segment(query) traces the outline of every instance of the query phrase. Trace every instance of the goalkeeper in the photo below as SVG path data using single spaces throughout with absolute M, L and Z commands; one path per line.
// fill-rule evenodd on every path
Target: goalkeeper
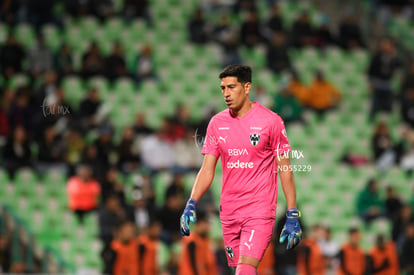
M 243 65 L 229 65 L 220 74 L 222 95 L 228 108 L 214 116 L 211 120 L 207 129 L 206 139 L 202 151 L 204 161 L 196 179 L 189 199 L 181 217 L 180 225 L 182 235 L 190 235 L 189 222 L 196 222 L 196 204 L 212 183 L 217 162 L 220 157 L 223 169 L 222 188 L 220 204 L 220 219 L 222 224 L 223 238 L 229 266 L 236 268 L 236 275 L 246 275 L 257 274 L 257 268 L 270 241 L 274 229 L 277 193 L 277 177 L 279 173 L 288 208 L 287 214 L 287 220 L 280 237 L 280 242 L 286 242 L 287 249 L 293 248 L 300 242 L 302 233 L 298 220 L 300 213 L 296 206 L 296 190 L 289 158 L 290 147 L 282 119 L 276 114 L 256 102 L 252 102 L 248 96 L 251 89 L 251 68 Z

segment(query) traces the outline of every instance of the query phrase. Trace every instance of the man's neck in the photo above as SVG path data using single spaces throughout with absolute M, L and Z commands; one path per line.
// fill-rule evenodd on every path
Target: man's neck
M 243 103 L 243 105 L 240 109 L 236 111 L 232 110 L 232 112 L 236 117 L 241 118 L 245 116 L 250 110 L 251 109 L 252 109 L 255 104 L 256 103 L 252 102 L 249 98 L 249 101 L 248 99 L 244 105 Z

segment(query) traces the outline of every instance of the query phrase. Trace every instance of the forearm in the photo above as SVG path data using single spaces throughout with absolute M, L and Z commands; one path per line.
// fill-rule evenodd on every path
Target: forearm
M 280 176 L 281 183 L 283 191 L 285 195 L 286 200 L 288 209 L 295 208 L 297 207 L 296 202 L 296 189 L 293 174 L 291 171 L 283 171 L 283 169 L 281 169 Z
M 213 180 L 214 176 L 214 171 L 209 171 L 206 169 L 201 168 L 197 176 L 192 189 L 191 196 L 194 200 L 199 201 L 206 191 L 207 191 L 211 184 Z

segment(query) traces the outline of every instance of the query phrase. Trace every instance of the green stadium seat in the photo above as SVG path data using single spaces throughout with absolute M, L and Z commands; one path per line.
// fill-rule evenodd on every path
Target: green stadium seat
M 70 104 L 73 104 L 77 108 L 80 103 L 80 102 L 86 94 L 86 90 L 83 83 L 82 79 L 76 76 L 68 76 L 63 79 L 63 81 L 62 86 L 65 92 L 66 98 Z
M 167 172 L 162 172 L 157 174 L 156 175 L 153 180 L 153 186 L 155 194 L 155 202 L 158 207 L 164 206 L 165 200 L 166 191 L 173 178 L 171 174 Z
M 28 24 L 26 23 L 20 23 L 20 24 L 16 26 L 14 30 L 14 34 L 16 38 L 26 49 L 30 49 L 34 44 L 36 40 L 36 37 L 34 29 Z
M 2 43 L 2 44 L 6 41 L 7 35 L 9 31 L 9 26 L 8 28 L 7 24 L 0 23 L 0 43 Z
M 77 25 L 80 27 L 82 34 L 83 37 L 89 37 L 95 33 L 100 27 L 100 23 L 99 23 L 97 18 L 92 16 L 87 16 L 80 18 L 80 21 Z
M 60 32 L 56 26 L 52 24 L 47 24 L 43 26 L 42 31 L 43 37 L 44 35 L 46 45 L 54 52 L 57 52 L 59 48 L 62 43 L 61 38 L 59 32 Z
M 116 41 L 120 39 L 120 35 L 125 27 L 124 25 L 124 21 L 119 17 L 113 17 L 105 22 L 105 27 L 104 25 L 105 30 L 106 38 L 112 41 Z
M 132 79 L 126 78 L 121 78 L 116 80 L 113 86 L 113 90 L 112 92 L 116 94 L 117 99 L 121 102 L 131 102 L 132 99 L 137 90 L 135 84 Z
M 23 86 L 28 85 L 30 80 L 29 81 L 29 76 L 25 74 L 20 73 L 15 75 L 14 75 L 10 80 L 8 84 L 9 88 L 16 89 Z

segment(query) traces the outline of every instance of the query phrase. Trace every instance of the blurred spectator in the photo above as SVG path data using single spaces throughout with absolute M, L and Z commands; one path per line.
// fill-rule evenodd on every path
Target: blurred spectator
M 154 133 L 142 139 L 141 146 L 141 158 L 143 166 L 149 169 L 154 172 L 164 169 L 169 169 L 173 167 L 174 163 L 174 151 L 173 147 L 167 140 L 167 133 L 165 127 L 159 129 Z
M 280 11 L 279 5 L 275 3 L 272 7 L 270 17 L 266 23 L 265 28 L 266 36 L 269 40 L 272 39 L 273 35 L 276 33 L 284 32 L 284 27 L 282 17 Z
M 105 245 L 109 244 L 112 241 L 114 232 L 117 226 L 118 226 L 127 220 L 127 214 L 125 210 L 122 206 L 117 196 L 115 195 L 110 195 L 106 197 L 103 205 L 100 208 L 98 213 L 99 225 L 99 236 Z
M 112 51 L 106 59 L 105 63 L 106 71 L 106 76 L 110 81 L 114 81 L 116 79 L 120 77 L 127 76 L 127 72 L 126 63 L 122 47 L 120 43 L 118 42 L 114 42 L 112 48 L 113 46 Z
M 272 110 L 281 116 L 281 117 L 286 124 L 297 121 L 303 121 L 302 114 L 302 107 L 295 97 L 288 88 L 289 87 L 284 87 L 274 98 L 274 102 Z
M 188 27 L 189 39 L 192 43 L 199 44 L 204 44 L 208 42 L 209 33 L 210 31 L 210 27 L 208 23 L 205 19 L 202 10 L 198 8 L 199 9 L 196 9 L 193 15 L 188 24 Z
M 376 245 L 369 251 L 370 267 L 369 267 L 371 274 L 384 275 L 399 275 L 400 273 L 399 263 L 397 250 L 394 242 L 391 241 L 387 242 L 384 235 L 378 235 L 376 241 Z
M 1 233 L 0 234 L 0 272 L 4 272 L 5 273 L 10 271 L 10 267 L 12 258 L 11 251 L 11 247 L 9 239 L 5 234 Z
M 251 11 L 256 12 L 257 10 L 257 4 L 255 0 L 235 0 L 233 8 L 235 13 L 238 14 L 242 13 L 243 12 L 247 12 Z
M 137 170 L 139 166 L 140 162 L 140 158 L 137 146 L 135 139 L 133 128 L 129 127 L 125 127 L 123 131 L 123 135 L 121 141 L 117 147 L 118 161 L 118 167 L 121 171 L 125 173 L 129 173 Z
M 1 73 L 6 79 L 10 79 L 13 75 L 22 71 L 22 67 L 25 56 L 25 51 L 18 41 L 17 41 L 12 32 L 9 32 L 6 39 L 5 43 L 0 47 L 0 55 Z M 15 1 L 10 1 L 13 2 Z
M 405 233 L 405 237 L 401 247 L 400 256 L 401 271 L 406 273 L 403 274 L 409 275 L 413 275 L 414 273 L 414 263 L 412 259 L 412 255 L 414 255 L 414 223 L 410 223 L 406 228 Z
M 374 160 L 381 171 L 386 171 L 394 164 L 396 157 L 394 149 L 394 146 L 392 142 L 390 133 L 387 124 L 383 122 L 379 122 L 376 126 L 372 139 L 372 145 Z
M 139 249 L 140 256 L 138 265 L 140 270 L 140 274 L 156 275 L 161 274 L 165 274 L 166 264 L 165 260 L 160 256 L 163 249 L 167 249 L 162 245 L 164 244 L 160 241 L 160 237 L 162 229 L 160 222 L 156 220 L 151 220 L 151 221 L 144 233 L 138 237 Z
M 52 70 L 48 70 L 44 74 L 43 80 L 36 92 L 35 97 L 35 101 L 37 105 L 41 105 L 48 106 L 48 97 L 54 97 L 57 90 L 58 89 L 57 76 L 56 72 Z
M 298 260 L 297 264 L 298 274 L 325 274 L 326 265 L 323 254 L 321 248 L 318 243 L 318 240 L 322 237 L 323 229 L 320 225 L 314 225 L 311 229 L 307 237 L 302 240 L 298 249 Z
M 73 127 L 68 130 L 68 131 L 65 136 L 65 140 L 64 143 L 65 143 L 67 147 L 65 159 L 68 164 L 71 168 L 72 169 L 76 164 L 80 162 L 82 157 L 82 153 L 85 147 L 85 142 L 83 138 L 81 136 L 79 130 L 74 127 Z
M 197 274 L 201 275 L 218 274 L 215 255 L 212 241 L 209 239 L 210 225 L 206 215 L 203 213 L 197 213 L 197 222 L 194 230 L 189 237 L 183 238 L 181 240 L 181 251 L 182 249 L 178 270 L 178 274 L 196 275 Z
M 229 16 L 225 15 L 221 15 L 220 20 L 217 25 L 214 26 L 213 31 L 213 37 L 218 43 L 222 45 L 226 44 L 228 40 L 232 37 L 234 37 L 236 31 L 234 27 L 231 24 Z
M 330 228 L 328 227 L 322 227 L 321 237 L 318 241 L 318 243 L 321 249 L 324 256 L 324 260 L 326 264 L 327 273 L 329 274 L 333 274 L 335 269 L 336 270 L 338 265 L 337 258 L 340 248 L 339 244 L 332 237 L 332 232 Z
M 82 153 L 81 162 L 84 163 L 88 164 L 91 168 L 93 173 L 93 176 L 97 178 L 98 177 L 105 174 L 105 171 L 102 166 L 100 161 L 98 159 L 97 149 L 95 144 L 88 144 L 84 149 Z
M 102 75 L 105 69 L 105 63 L 104 59 L 101 54 L 97 44 L 96 42 L 92 42 L 89 47 L 85 54 L 82 56 L 81 75 L 85 78 L 87 78 L 98 75 Z
M 378 188 L 378 182 L 374 179 L 370 179 L 367 184 L 365 188 L 358 194 L 356 202 L 356 206 L 358 214 L 364 221 L 368 224 L 373 220 L 379 217 L 383 214 L 383 207 L 384 203 L 380 196 Z
M 37 29 L 38 29 L 47 23 L 57 23 L 57 21 L 54 17 L 53 13 L 53 9 L 55 5 L 55 1 L 53 0 L 31 0 L 27 2 L 28 8 L 28 17 L 30 24 L 34 25 Z
M 173 132 L 174 132 L 176 139 L 184 138 L 186 130 L 187 129 L 193 128 L 193 124 L 190 116 L 191 114 L 189 109 L 186 105 L 178 104 L 175 109 L 175 111 L 171 120 L 172 123 L 174 128 Z
M 400 61 L 397 55 L 397 49 L 392 40 L 388 38 L 383 38 L 380 43 L 379 51 L 376 52 L 371 59 L 368 70 L 368 75 L 372 93 L 372 103 L 370 114 L 371 121 L 379 111 L 390 113 L 392 109 L 393 96 L 392 83 L 392 79 L 400 65 Z
M 0 16 L 1 20 L 5 22 L 8 25 L 13 26 L 17 23 L 18 19 L 19 11 L 21 9 L 21 5 L 20 1 L 7 0 L 4 0 L 0 1 Z
M 199 149 L 195 143 L 194 133 L 192 129 L 188 128 L 185 130 L 185 134 L 184 138 L 177 141 L 173 145 L 175 160 L 174 162 L 176 167 L 175 168 L 180 172 L 197 171 L 201 166 L 203 159 Z
M 404 205 L 398 214 L 398 215 L 394 221 L 392 227 L 392 238 L 397 244 L 400 248 L 402 241 L 403 241 L 405 232 L 408 225 L 414 222 L 414 216 L 412 208 L 408 205 Z
M 110 160 L 111 155 L 114 151 L 115 147 L 113 143 L 113 129 L 111 125 L 109 124 L 100 124 L 98 130 L 98 137 L 94 142 L 95 145 L 97 150 L 97 159 L 100 166 L 103 170 L 104 171 L 106 171 L 111 163 L 111 158 Z M 100 178 L 104 175 L 98 173 L 98 178 Z
M 247 18 L 241 23 L 240 32 L 240 40 L 241 44 L 245 46 L 250 48 L 256 46 L 262 42 L 262 36 L 261 32 L 260 23 L 257 17 L 257 13 L 254 11 L 250 10 L 247 14 Z
M 279 74 L 291 68 L 291 63 L 290 58 L 288 54 L 288 46 L 286 40 L 286 36 L 284 32 L 275 32 L 272 36 L 269 44 L 267 48 L 267 53 L 266 57 L 267 61 L 267 67 L 271 70 L 276 74 Z
M 30 145 L 25 128 L 19 125 L 14 128 L 9 137 L 3 150 L 3 164 L 9 174 L 10 178 L 13 178 L 16 171 L 21 168 L 26 167 L 32 167 L 31 154 L 31 150 Z
M 30 90 L 27 88 L 18 88 L 14 95 L 14 99 L 10 107 L 8 117 L 10 127 L 14 127 L 18 125 L 22 125 L 30 135 L 33 129 L 33 110 L 29 104 L 30 94 Z
M 154 60 L 153 55 L 153 51 L 152 47 L 148 44 L 144 45 L 136 59 L 133 69 L 133 74 L 135 79 L 138 83 L 145 80 L 155 80 L 156 78 L 156 72 Z
M 273 104 L 273 99 L 265 89 L 262 85 L 257 85 L 254 93 L 252 97 L 253 102 L 254 101 L 258 101 L 262 106 L 268 107 L 266 108 L 271 108 Z
M 64 43 L 63 42 L 54 57 L 54 67 L 58 73 L 60 80 L 63 76 L 67 75 L 72 74 L 74 73 L 73 60 L 73 54 L 68 44 Z
M 26 265 L 21 259 L 17 258 L 18 259 L 13 259 L 11 265 L 10 270 L 10 274 L 25 274 L 32 273 L 26 267 Z
M 147 124 L 145 120 L 145 117 L 143 113 L 137 113 L 135 117 L 135 120 L 132 126 L 134 131 L 134 134 L 140 136 L 145 136 L 150 134 L 154 132 L 153 131 Z
M 402 207 L 402 203 L 395 190 L 392 186 L 388 186 L 386 190 L 385 209 L 386 214 L 389 219 L 392 220 L 396 218 Z
M 412 62 L 409 67 L 408 71 L 406 72 L 402 82 L 400 95 L 401 115 L 404 122 L 408 124 L 412 128 L 414 128 L 414 62 Z
M 51 50 L 47 46 L 45 43 L 44 38 L 42 34 L 38 34 L 36 37 L 36 42 L 33 47 L 29 50 L 28 55 L 28 65 L 29 71 L 33 77 L 37 77 L 43 73 L 47 71 L 52 70 L 53 66 L 53 54 Z
M 291 29 L 291 42 L 292 46 L 297 47 L 299 47 L 312 46 L 314 42 L 314 31 L 311 25 L 310 21 L 309 14 L 307 11 L 303 11 L 299 16 L 293 23 Z
M 144 18 L 149 26 L 151 23 L 151 15 L 148 0 L 125 0 L 123 4 L 122 10 L 124 15 L 126 19 L 130 20 L 137 17 L 140 18 Z
M 52 170 L 57 170 L 62 173 L 66 173 L 67 169 L 64 158 L 66 149 L 66 145 L 62 141 L 60 137 L 57 134 L 53 126 L 49 126 L 44 130 L 43 135 L 38 144 L 38 153 L 36 167 L 37 171 L 42 174 L 46 173 Z
M 242 63 L 242 59 L 238 49 L 239 43 L 238 45 L 238 40 L 236 34 L 233 34 L 233 35 L 229 37 L 227 41 L 224 41 L 226 42 L 222 44 L 222 60 L 221 65 L 224 67 L 233 64 L 238 64 Z
M 352 49 L 358 47 L 364 47 L 365 45 L 363 39 L 361 30 L 355 17 L 351 15 L 348 15 L 343 18 L 339 25 L 339 33 L 338 37 L 340 45 L 344 48 L 347 49 Z
M 8 113 L 13 97 L 13 92 L 11 89 L 7 89 L 3 92 L 0 88 L 0 148 L 4 146 L 5 143 L 11 129 L 11 125 L 9 124 Z
M 301 105 L 304 106 L 307 104 L 308 99 L 309 95 L 309 91 L 307 87 L 301 81 L 296 71 L 292 70 L 290 76 L 290 78 L 287 89 L 293 94 Z
M 99 183 L 92 178 L 92 173 L 91 169 L 88 165 L 84 164 L 80 164 L 77 168 L 77 174 L 69 178 L 67 185 L 67 190 L 69 202 L 69 207 L 76 215 L 80 223 L 83 224 L 84 216 L 97 208 L 99 202 L 98 201 L 101 191 Z
M 308 91 L 307 106 L 312 109 L 315 110 L 320 118 L 324 116 L 327 111 L 337 107 L 340 101 L 342 96 L 336 87 L 327 80 L 322 72 L 319 71 L 315 73 L 315 79 L 311 84 Z
M 394 149 L 396 156 L 396 161 L 400 166 L 406 173 L 407 177 L 412 176 L 414 169 L 414 131 L 410 129 L 405 125 L 402 125 L 400 132 L 400 139 L 394 147 Z
M 93 14 L 98 17 L 101 21 L 108 19 L 113 16 L 115 12 L 115 8 L 114 6 L 115 2 L 112 0 L 91 0 L 91 5 Z
M 116 196 L 121 205 L 125 206 L 126 204 L 126 200 L 123 183 L 119 181 L 119 173 L 117 169 L 113 167 L 110 167 L 107 171 L 105 175 L 105 177 L 101 184 L 102 196 L 102 202 L 105 202 L 108 197 L 112 196 Z
M 328 22 L 329 24 L 328 19 L 326 15 L 323 15 L 321 19 L 321 23 L 319 27 L 315 30 L 315 42 L 314 40 L 315 45 L 321 48 L 332 45 L 334 45 L 336 41 L 329 27 Z
M 138 241 L 136 237 L 136 229 L 132 222 L 124 222 L 116 227 L 116 231 L 114 240 L 103 250 L 102 256 L 104 263 L 104 268 L 103 273 L 106 274 L 120 275 L 125 274 L 140 274 L 138 262 L 140 253 L 139 248 Z
M 218 42 L 222 49 L 222 53 L 221 62 L 222 66 L 224 67 L 231 64 L 241 64 L 241 57 L 238 51 L 238 46 L 239 46 L 238 42 L 237 31 L 230 23 L 230 18 L 226 15 L 222 15 L 218 24 L 214 26 L 212 36 L 214 40 Z
M 93 0 L 63 0 L 64 4 L 65 10 L 68 14 L 74 17 L 85 16 L 91 14 L 92 4 L 93 6 Z
M 149 226 L 151 222 L 155 217 L 157 213 L 153 206 L 150 202 L 144 189 L 142 186 L 134 186 L 132 193 L 132 199 L 133 199 L 131 211 L 133 211 L 129 214 L 134 222 L 138 229 L 138 230 L 142 231 Z
M 98 116 L 99 110 L 102 105 L 97 88 L 93 87 L 88 91 L 87 97 L 84 98 L 80 103 L 79 111 L 80 121 L 84 129 L 89 129 L 94 127 L 97 126 L 98 122 Z
M 366 255 L 360 246 L 361 236 L 359 229 L 355 228 L 351 228 L 349 231 L 349 242 L 344 244 L 341 249 L 339 255 L 340 263 L 338 269 L 338 275 L 345 275 L 349 274 L 356 275 L 364 275 L 367 269 Z
M 169 245 L 180 238 L 180 234 L 178 229 L 179 227 L 180 217 L 182 212 L 183 202 L 184 202 L 179 194 L 173 194 L 166 198 L 165 204 L 160 210 L 159 214 L 159 218 L 162 224 L 163 230 L 162 238 L 165 243 Z
M 185 175 L 180 173 L 176 173 L 178 174 L 175 174 L 173 179 L 171 183 L 168 187 L 166 191 L 166 197 L 177 195 L 181 197 L 184 201 L 187 195 L 185 191 L 185 184 L 184 179 L 185 181 Z

